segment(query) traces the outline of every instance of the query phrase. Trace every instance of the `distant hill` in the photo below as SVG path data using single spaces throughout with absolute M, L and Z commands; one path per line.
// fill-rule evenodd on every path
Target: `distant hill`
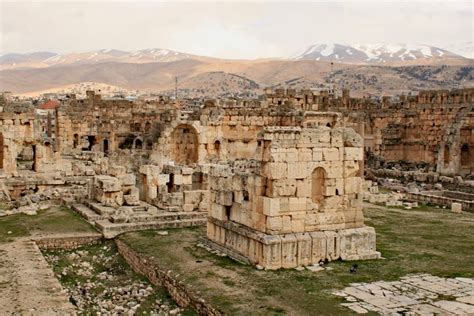
M 45 90 L 88 82 L 92 82 L 134 90 L 154 92 L 168 92 L 174 89 L 176 76 L 178 79 L 178 88 L 183 91 L 182 95 L 197 96 L 239 95 L 244 92 L 250 95 L 261 91 L 267 86 L 302 87 L 310 88 L 324 86 L 326 82 L 333 82 L 339 88 L 345 87 L 351 89 L 353 95 L 368 93 L 379 95 L 400 93 L 408 90 L 431 89 L 443 89 L 474 86 L 474 60 L 464 59 L 464 64 L 444 65 L 406 65 L 402 66 L 362 65 L 335 63 L 332 67 L 329 62 L 310 60 L 274 60 L 236 61 L 208 59 L 183 59 L 169 62 L 139 63 L 109 62 L 57 65 L 53 67 L 39 68 L 12 69 L 0 71 L 0 90 L 7 90 L 17 93 L 26 93 Z
M 110 49 L 105 49 L 89 52 L 60 54 L 49 52 L 43 52 L 20 54 L 6 54 L 0 56 L 0 89 L 22 94 L 55 89 L 76 89 L 78 84 L 81 89 L 92 84 L 112 87 L 110 91 L 133 90 L 173 93 L 175 86 L 175 78 L 178 77 L 178 88 L 183 96 L 230 96 L 255 95 L 267 87 L 322 87 L 328 82 L 334 83 L 338 88 L 346 87 L 351 89 L 353 94 L 371 93 L 380 95 L 397 93 L 409 90 L 451 88 L 474 86 L 474 60 L 460 56 L 445 49 L 425 45 L 389 44 L 354 45 L 327 43 L 313 45 L 293 58 L 283 59 L 233 60 L 206 57 L 159 48 L 138 50 L 133 52 Z M 470 50 L 469 42 L 457 46 L 458 50 Z

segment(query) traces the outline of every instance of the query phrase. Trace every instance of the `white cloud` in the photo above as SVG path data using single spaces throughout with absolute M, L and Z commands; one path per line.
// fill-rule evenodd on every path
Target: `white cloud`
M 132 50 L 155 47 L 167 48 L 191 53 L 228 58 L 250 58 L 291 55 L 302 50 L 311 44 L 321 42 L 345 42 L 349 43 L 392 42 L 424 43 L 442 46 L 447 43 L 473 40 L 473 11 L 471 2 L 436 2 L 422 1 L 418 2 L 356 1 L 334 2 L 292 2 L 248 1 L 232 2 L 228 1 L 214 2 L 161 2 L 153 1 L 133 2 L 121 1 L 66 1 L 58 2 L 33 1 L 1 2 L 0 47 L 2 52 L 16 52 L 45 50 L 61 52 L 84 51 L 105 48 Z

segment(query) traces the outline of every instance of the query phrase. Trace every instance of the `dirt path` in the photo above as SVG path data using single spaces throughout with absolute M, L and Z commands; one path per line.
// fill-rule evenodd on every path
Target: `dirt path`
M 11 315 L 75 315 L 74 309 L 58 280 L 54 276 L 53 272 L 45 260 L 36 244 L 27 238 L 22 238 L 9 243 L 0 244 L 0 314 Z

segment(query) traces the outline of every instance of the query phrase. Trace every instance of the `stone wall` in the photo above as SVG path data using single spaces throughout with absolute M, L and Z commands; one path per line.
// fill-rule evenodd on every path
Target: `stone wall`
M 66 236 L 64 235 L 56 236 L 40 237 L 36 237 L 32 240 L 37 244 L 40 249 L 44 250 L 67 249 L 74 249 L 82 246 L 94 244 L 99 243 L 103 238 L 100 233 L 91 233 L 87 234 L 83 234 Z
M 119 238 L 114 240 L 119 252 L 124 258 L 133 270 L 146 276 L 150 282 L 157 286 L 163 286 L 180 307 L 191 307 L 200 315 L 222 315 L 224 314 L 215 308 L 208 302 L 201 297 L 193 290 L 189 289 L 176 273 L 167 269 L 155 265 L 150 258 L 137 252 L 126 244 L 126 243 Z

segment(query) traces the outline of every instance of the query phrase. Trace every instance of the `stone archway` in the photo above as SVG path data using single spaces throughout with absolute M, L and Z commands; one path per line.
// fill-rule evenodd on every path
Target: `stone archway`
M 178 163 L 186 164 L 197 163 L 198 159 L 198 153 L 199 147 L 198 134 L 196 130 L 192 125 L 183 124 L 176 127 L 171 134 L 170 143 L 171 148 L 170 153 L 170 158 Z
M 143 142 L 140 138 L 136 138 L 134 142 L 134 148 L 137 149 L 142 149 L 143 147 Z
M 311 188 L 312 188 L 311 192 L 312 202 L 315 203 L 320 203 L 323 201 L 326 189 L 326 173 L 323 167 L 318 167 L 313 170 L 311 177 Z

